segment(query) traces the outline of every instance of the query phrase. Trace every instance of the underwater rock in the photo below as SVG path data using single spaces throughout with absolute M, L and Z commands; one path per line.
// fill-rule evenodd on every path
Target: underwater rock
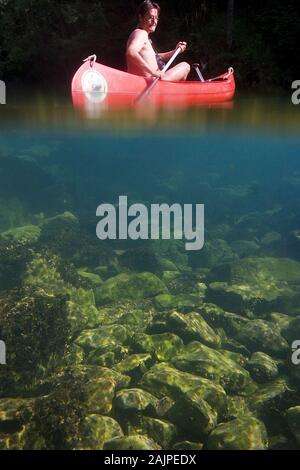
M 45 245 L 56 253 L 58 253 L 62 256 L 66 257 L 71 255 L 75 252 L 79 242 L 80 228 L 79 222 L 76 216 L 69 212 L 64 212 L 64 213 L 45 220 L 42 224 L 40 238 L 39 240 L 42 245 Z
M 140 382 L 140 385 L 151 393 L 161 397 L 167 396 L 176 401 L 186 393 L 197 388 L 197 391 L 203 400 L 207 401 L 212 408 L 217 410 L 220 415 L 223 413 L 226 406 L 226 394 L 223 388 L 219 385 L 205 378 L 185 372 L 179 370 L 167 363 L 160 363 L 155 365 L 145 374 Z
M 164 333 L 160 334 L 153 335 L 139 334 L 135 334 L 132 339 L 131 343 L 132 347 L 135 351 L 145 353 L 149 353 L 153 355 L 158 361 L 168 361 L 182 350 L 184 344 L 181 338 L 174 334 L 170 333 Z
M 252 377 L 255 381 L 259 383 L 263 383 L 271 380 L 277 377 L 279 372 L 276 361 L 266 354 L 261 352 L 255 352 L 251 357 L 246 367 L 249 371 Z
M 131 436 L 127 436 L 120 438 L 115 438 L 106 442 L 103 447 L 104 450 L 161 450 L 161 447 L 155 442 L 151 439 L 145 436 L 139 435 L 133 435 Z
M 188 267 L 188 257 L 187 253 L 185 249 L 185 242 L 182 240 L 176 240 L 172 239 L 168 240 L 159 239 L 159 240 L 152 241 L 151 245 L 153 246 L 154 254 L 155 252 L 159 259 L 166 259 L 172 262 L 176 266 L 179 271 L 185 271 Z
M 184 441 L 178 442 L 172 446 L 172 450 L 187 450 L 185 451 L 194 450 L 201 450 L 203 449 L 203 445 L 204 444 L 195 442 L 187 441 L 188 440 Z
M 296 406 L 288 409 L 285 413 L 285 418 L 289 427 L 289 428 L 297 442 L 298 445 L 300 445 L 300 406 Z
M 124 312 L 116 322 L 120 324 L 126 325 L 131 331 L 138 332 L 144 332 L 148 326 L 152 323 L 153 317 L 152 313 L 144 310 L 138 309 L 131 309 L 131 310 Z
M 282 253 L 283 242 L 281 234 L 277 232 L 271 231 L 273 232 L 268 232 L 261 238 L 260 242 L 261 246 L 261 251 L 265 254 L 263 255 L 273 256 L 277 256 Z
M 299 261 L 300 261 L 300 230 L 298 229 L 291 232 L 290 232 L 287 238 L 286 244 L 287 246 L 287 250 L 291 258 L 293 258 Z
M 106 416 L 102 416 L 95 414 L 90 414 L 84 418 L 82 429 L 82 440 L 83 444 L 81 449 L 88 450 L 102 450 L 105 442 L 114 438 L 118 438 L 123 436 L 123 432 L 118 422 L 114 419 L 110 417 Z
M 168 449 L 173 441 L 176 439 L 177 434 L 177 430 L 175 425 L 171 423 L 166 420 L 159 419 L 151 417 L 142 416 L 139 421 L 138 434 L 146 435 L 152 439 L 164 449 Z
M 0 233 L 0 238 L 9 241 L 13 242 L 17 242 L 25 244 L 32 244 L 36 242 L 39 238 L 41 230 L 38 226 L 34 225 L 27 225 L 25 226 L 12 228 L 4 232 Z
M 120 344 L 125 343 L 128 338 L 130 333 L 126 327 L 122 325 L 104 325 L 98 328 L 83 330 L 77 338 L 75 343 L 87 351 L 94 349 L 101 348 L 102 341 L 107 339 L 116 341 Z
M 180 310 L 183 309 L 199 307 L 202 303 L 202 299 L 198 295 L 194 294 L 184 294 L 172 295 L 167 293 L 165 294 L 161 294 L 155 297 L 154 302 L 155 306 L 159 309 L 172 309 L 172 308 Z
M 237 334 L 237 340 L 248 347 L 253 352 L 261 351 L 276 357 L 285 357 L 289 350 L 289 346 L 286 340 L 280 335 L 280 330 L 275 327 L 273 323 L 259 319 L 257 320 L 249 320 L 246 324 L 242 326 Z
M 23 276 L 26 269 L 27 263 L 29 263 L 33 256 L 33 252 L 26 244 L 18 242 L 11 242 L 4 240 L 0 240 L 0 292 L 18 287 L 21 285 Z
M 251 413 L 247 405 L 247 402 L 245 397 L 237 396 L 231 396 L 233 397 L 228 396 L 227 399 L 227 407 L 228 407 L 226 419 L 230 420 L 234 418 L 242 417 L 246 415 L 251 415 Z
M 263 418 L 270 415 L 277 414 L 281 411 L 285 410 L 288 406 L 294 405 L 297 397 L 295 389 L 293 388 L 285 378 L 279 378 L 267 384 L 261 385 L 254 393 L 248 397 L 248 405 L 251 410 Z
M 212 349 L 196 341 L 189 344 L 185 347 L 184 351 L 175 356 L 172 360 L 172 364 L 178 369 L 191 373 L 196 374 L 215 382 L 220 385 L 229 393 L 239 393 L 253 385 L 249 373 L 235 361 L 232 359 L 236 357 L 233 352 L 226 355 L 226 351 Z
M 217 412 L 202 398 L 202 393 L 196 389 L 187 392 L 177 399 L 175 403 L 170 409 L 167 414 L 168 418 L 175 423 L 181 433 L 189 439 L 201 440 L 213 430 L 217 424 L 218 416 Z
M 126 357 L 120 362 L 114 366 L 114 370 L 119 371 L 117 372 L 123 373 L 137 380 L 139 380 L 144 373 L 153 365 L 154 361 L 151 354 L 131 354 Z
M 215 332 L 208 324 L 199 313 L 195 312 L 184 314 L 176 312 L 172 312 L 169 316 L 167 320 L 167 326 L 169 331 L 173 332 L 182 338 L 186 342 L 196 340 L 213 347 L 217 348 L 221 348 L 221 339 Z
M 1 337 L 5 342 L 7 350 L 7 367 L 0 369 L 1 378 L 0 383 L 0 396 L 6 396 L 10 393 L 14 393 L 14 387 L 28 387 L 44 374 L 48 367 L 52 368 L 56 365 L 62 365 L 70 342 L 70 324 L 67 316 L 66 297 L 61 295 L 51 296 L 41 289 L 23 288 L 8 291 L 0 296 Z M 9 384 L 11 379 L 13 383 Z
M 127 413 L 131 413 L 146 412 L 151 415 L 157 415 L 157 411 L 159 407 L 159 400 L 155 396 L 148 392 L 142 389 L 138 388 L 132 388 L 128 389 L 123 389 L 116 393 L 114 401 L 114 409 L 122 414 Z
M 131 274 L 120 274 L 105 281 L 102 286 L 95 290 L 96 302 L 99 305 L 112 302 L 123 302 L 126 300 L 140 300 L 150 298 L 162 292 L 166 292 L 166 287 L 162 281 L 158 277 L 151 273 L 143 272 L 145 273 Z
M 209 284 L 206 295 L 206 301 L 214 303 L 230 311 L 239 313 L 248 309 L 252 310 L 257 314 L 275 311 L 291 314 L 299 312 L 300 296 L 300 263 L 291 259 L 286 258 L 258 257 L 240 259 L 236 262 L 219 266 L 212 270 L 210 276 L 210 281 L 216 281 Z
M 221 263 L 231 262 L 239 258 L 224 239 L 215 239 L 213 240 L 207 241 L 204 245 L 203 249 L 196 252 L 189 253 L 190 262 L 193 268 L 198 268 L 211 268 Z
M 88 280 L 92 286 L 98 286 L 102 284 L 103 282 L 101 278 L 98 274 L 88 272 L 84 270 L 77 270 L 78 274 L 83 278 Z
M 249 320 L 242 316 L 238 315 L 234 313 L 224 311 L 221 307 L 213 304 L 205 303 L 198 310 L 202 316 L 208 323 L 210 325 L 215 328 L 223 328 L 228 335 L 236 335 L 240 330 L 243 325 L 247 324 Z
M 243 417 L 237 418 L 227 423 L 219 424 L 211 433 L 208 438 L 207 449 L 212 450 L 263 450 L 268 448 L 268 441 L 266 429 L 263 423 L 254 417 L 250 416 L 245 416 Z
M 22 430 L 23 426 L 30 418 L 33 412 L 34 399 L 8 398 L 2 398 L 0 401 L 0 437 L 1 433 L 8 434 L 13 434 L 18 432 Z

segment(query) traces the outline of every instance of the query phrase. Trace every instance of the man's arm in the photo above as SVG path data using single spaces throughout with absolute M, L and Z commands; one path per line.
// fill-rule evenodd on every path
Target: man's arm
M 140 52 L 148 38 L 146 31 L 138 30 L 133 33 L 132 38 L 130 38 L 126 53 L 127 57 L 130 58 L 131 62 L 135 64 L 141 71 L 143 73 L 147 73 L 152 75 L 156 75 L 156 70 L 154 71 L 145 60 L 140 53 Z
M 177 49 L 179 47 L 181 48 L 181 52 L 183 52 L 185 51 L 187 46 L 186 42 L 179 42 L 174 50 L 169 51 L 164 53 L 160 53 L 158 54 L 161 59 L 165 62 L 166 62 L 170 59 Z

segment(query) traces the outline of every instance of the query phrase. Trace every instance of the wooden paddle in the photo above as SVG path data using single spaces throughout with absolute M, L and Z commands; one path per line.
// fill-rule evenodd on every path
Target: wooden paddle
M 144 91 L 136 98 L 135 103 L 137 103 L 144 99 L 148 96 L 150 92 L 154 87 L 160 79 L 160 77 L 155 78 L 146 89 L 145 91 Z M 178 47 L 172 56 L 166 64 L 162 70 L 162 72 L 166 72 L 167 70 L 175 59 L 176 59 L 177 55 L 181 52 L 181 47 Z

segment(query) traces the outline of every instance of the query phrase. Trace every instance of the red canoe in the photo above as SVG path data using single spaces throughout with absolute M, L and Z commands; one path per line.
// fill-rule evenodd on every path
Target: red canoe
M 86 109 L 93 105 L 126 106 L 133 104 L 139 95 L 143 93 L 151 82 L 146 78 L 111 68 L 96 62 L 96 57 L 91 55 L 81 66 L 74 75 L 72 82 L 72 96 L 74 105 L 79 108 Z M 234 73 L 232 67 L 227 72 L 213 79 L 203 82 L 197 81 L 175 82 L 159 81 L 146 98 L 147 104 L 150 101 L 157 105 L 176 106 L 211 105 L 227 102 L 233 98 L 235 91 L 235 86 Z

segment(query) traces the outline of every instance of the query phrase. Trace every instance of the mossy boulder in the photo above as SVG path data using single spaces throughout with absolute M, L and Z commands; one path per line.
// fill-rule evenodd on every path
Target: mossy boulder
M 185 341 L 197 340 L 206 344 L 213 347 L 218 348 L 221 346 L 221 339 L 217 334 L 208 324 L 199 313 L 195 312 L 191 312 L 186 314 L 182 314 L 177 312 L 172 312 L 169 316 L 167 320 L 167 324 L 168 330 L 175 333 L 179 336 Z
M 103 282 L 101 278 L 98 274 L 92 273 L 82 269 L 77 271 L 79 272 L 78 273 L 82 278 L 87 280 L 91 285 L 92 286 L 98 286 L 102 284 Z
M 263 423 L 254 417 L 250 416 L 245 416 L 243 417 L 237 418 L 227 423 L 220 424 L 210 433 L 207 443 L 207 449 L 212 450 L 264 450 L 268 448 L 268 441 L 266 429 Z
M 242 326 L 248 323 L 248 319 L 240 315 L 230 312 L 225 311 L 220 307 L 214 304 L 205 303 L 198 309 L 203 318 L 214 328 L 222 328 L 229 335 L 236 335 L 240 330 Z
M 180 450 L 184 451 L 195 450 L 202 450 L 203 448 L 203 443 L 189 441 L 185 440 L 185 441 L 176 442 L 172 447 L 172 450 Z
M 154 361 L 151 354 L 130 354 L 117 364 L 114 367 L 114 369 L 121 373 L 128 375 L 137 380 L 139 380 L 144 373 L 153 365 Z
M 209 380 L 199 376 L 185 372 L 179 370 L 167 363 L 160 363 L 155 365 L 145 374 L 140 382 L 141 386 L 150 392 L 160 397 L 169 396 L 171 399 L 176 400 L 186 393 L 197 388 L 199 394 L 201 392 L 201 398 L 208 402 L 212 408 L 216 409 L 220 414 L 223 413 L 226 405 L 226 393 L 222 387 Z
M 258 257 L 248 257 L 232 263 L 222 265 L 213 270 L 210 279 L 216 282 L 211 282 L 206 293 L 206 300 L 219 305 L 223 308 L 233 312 L 240 312 L 250 309 L 259 314 L 272 311 L 279 311 L 283 313 L 296 314 L 299 312 L 300 289 L 300 263 L 291 259 L 286 258 Z
M 101 348 L 103 343 L 105 346 L 109 340 L 119 344 L 124 344 L 127 340 L 129 336 L 129 331 L 125 326 L 121 325 L 104 325 L 98 328 L 83 330 L 77 338 L 76 343 L 85 350 L 88 351 L 95 349 Z M 106 349 L 106 346 L 103 347 Z
M 200 296 L 195 294 L 183 294 L 173 295 L 166 293 L 165 294 L 161 294 L 155 297 L 154 302 L 158 309 L 179 309 L 194 308 L 202 304 L 202 300 Z
M 84 418 L 82 426 L 82 445 L 81 449 L 88 450 L 102 450 L 103 448 L 104 442 L 108 441 L 114 438 L 118 438 L 123 437 L 123 432 L 119 424 L 116 420 L 112 418 L 107 416 L 103 416 L 96 414 L 90 414 Z
M 196 374 L 213 381 L 222 386 L 228 393 L 240 393 L 244 390 L 254 386 L 253 385 L 249 373 L 235 361 L 232 359 L 235 358 L 234 353 L 229 354 L 225 351 L 212 349 L 198 342 L 192 342 L 185 347 L 184 351 L 173 358 L 172 363 L 176 368 L 191 373 Z
M 148 311 L 140 309 L 132 309 L 125 312 L 120 316 L 116 322 L 119 324 L 125 325 L 127 327 L 132 331 L 137 332 L 144 332 L 149 324 L 151 324 L 153 318 L 153 314 Z
M 237 334 L 236 339 L 243 344 L 246 345 L 249 350 L 253 352 L 260 351 L 276 357 L 285 357 L 290 348 L 286 340 L 282 336 L 279 328 L 276 328 L 273 323 L 260 319 L 255 320 L 251 320 L 242 326 Z
M 131 413 L 147 412 L 151 414 L 155 414 L 159 406 L 159 400 L 155 396 L 148 392 L 140 388 L 131 388 L 129 389 L 124 389 L 117 392 L 114 401 L 114 409 L 123 414 L 128 413 L 133 414 Z
M 252 377 L 256 382 L 261 383 L 269 381 L 276 378 L 279 372 L 276 361 L 272 359 L 269 355 L 261 352 L 255 352 L 251 357 L 246 367 L 249 371 Z
M 135 352 L 149 353 L 152 354 L 157 360 L 162 361 L 167 361 L 173 357 L 180 352 L 184 345 L 182 339 L 176 335 L 171 333 L 165 333 L 153 335 L 149 335 L 140 333 L 142 334 L 135 334 L 131 341 L 131 345 Z
M 288 407 L 297 404 L 297 394 L 295 388 L 284 378 L 278 378 L 273 381 L 266 384 L 260 385 L 256 391 L 248 397 L 247 401 L 250 410 L 255 413 L 264 418 L 270 416 L 277 415 Z
M 102 286 L 95 290 L 96 302 L 100 305 L 113 302 L 123 302 L 127 300 L 141 300 L 153 297 L 167 290 L 163 282 L 156 276 L 150 273 L 144 272 L 145 273 L 131 274 L 123 273 L 108 279 L 102 285 Z
M 155 442 L 151 439 L 146 436 L 140 435 L 134 435 L 130 436 L 127 436 L 119 438 L 115 438 L 108 441 L 104 444 L 103 449 L 106 450 L 161 450 L 161 447 Z
M 33 411 L 34 399 L 8 398 L 2 398 L 0 401 L 0 433 L 7 434 L 13 434 L 22 431 L 23 427 L 32 415 Z
M 193 267 L 210 268 L 221 263 L 231 262 L 239 258 L 237 255 L 232 249 L 226 241 L 222 239 L 214 239 L 206 242 L 202 250 L 195 253 L 191 253 L 190 256 L 191 263 Z
M 25 225 L 27 226 L 18 227 L 10 229 L 0 234 L 0 238 L 8 241 L 24 243 L 25 244 L 32 244 L 36 242 L 39 238 L 41 230 L 38 226 L 34 225 Z
M 27 244 L 16 242 L 7 241 L 0 238 L 0 292 L 10 289 L 16 288 L 21 286 L 23 278 L 27 265 L 31 260 L 33 256 L 33 251 Z
M 46 245 L 56 253 L 58 253 L 64 257 L 70 256 L 74 254 L 79 244 L 80 238 L 80 227 L 79 222 L 76 216 L 69 212 L 64 212 L 64 213 L 50 218 L 43 221 L 41 228 L 41 232 L 39 241 L 42 245 Z
M 164 449 L 170 448 L 171 443 L 175 440 L 177 435 L 177 431 L 176 426 L 169 421 L 151 417 L 142 416 L 139 421 L 138 429 L 140 434 L 145 435 L 152 439 L 157 443 Z
M 179 398 L 177 399 L 175 403 L 170 409 L 167 414 L 168 418 L 175 423 L 182 435 L 186 436 L 190 439 L 200 440 L 209 434 L 214 428 L 217 425 L 218 415 L 217 411 L 210 406 L 209 403 L 202 398 L 203 394 L 201 389 L 195 389 L 185 393 Z
M 285 418 L 290 430 L 294 437 L 298 445 L 300 445 L 300 406 L 296 406 L 288 409 L 285 413 Z

